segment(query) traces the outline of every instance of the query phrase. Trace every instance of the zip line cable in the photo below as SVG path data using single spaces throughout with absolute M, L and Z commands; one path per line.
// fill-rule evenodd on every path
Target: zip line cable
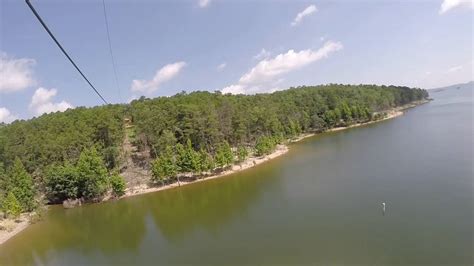
M 109 104 L 108 103 L 95 87 L 92 84 L 83 73 L 75 63 L 64 49 L 62 46 L 49 29 L 30 2 L 30 0 L 24 0 L 43 27 L 48 33 L 53 40 L 63 53 L 68 59 L 76 69 L 87 82 L 90 86 L 95 92 L 102 100 L 105 104 Z
M 119 85 L 117 72 L 116 69 L 115 59 L 113 54 L 110 36 L 108 21 L 108 17 L 107 16 L 105 0 L 102 0 L 103 5 L 103 9 L 105 22 L 106 29 L 108 42 L 110 54 L 112 61 L 113 70 L 115 79 L 116 85 L 120 100 L 123 100 L 122 97 Z

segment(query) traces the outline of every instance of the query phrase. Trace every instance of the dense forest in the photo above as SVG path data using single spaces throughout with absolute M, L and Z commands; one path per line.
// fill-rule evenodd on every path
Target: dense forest
M 332 128 L 384 118 L 384 111 L 416 101 L 428 98 L 426 90 L 392 86 L 358 85 L 331 85 L 292 88 L 268 94 L 238 95 L 204 92 L 180 93 L 171 97 L 161 97 L 150 99 L 143 97 L 128 104 L 72 109 L 62 112 L 47 114 L 28 120 L 16 121 L 8 125 L 0 124 L 0 201 L 5 214 L 16 214 L 34 209 L 45 195 L 44 201 L 54 203 L 67 199 L 81 198 L 87 200 L 97 200 L 109 192 L 119 196 L 124 192 L 125 182 L 120 176 L 124 154 L 122 150 L 125 135 L 129 137 L 138 150 L 147 153 L 150 164 L 142 164 L 152 172 L 151 181 L 163 185 L 186 173 L 202 174 L 222 169 L 251 155 L 260 156 L 271 152 L 277 144 L 305 132 L 319 132 Z M 134 126 L 126 128 L 124 121 Z

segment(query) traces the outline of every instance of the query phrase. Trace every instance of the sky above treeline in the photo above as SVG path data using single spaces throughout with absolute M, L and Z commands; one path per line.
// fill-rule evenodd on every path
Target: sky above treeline
M 468 0 L 328 1 L 267 0 L 257 1 L 223 0 L 193 0 L 143 1 L 105 0 L 112 50 L 116 65 L 117 78 L 116 82 L 109 46 L 102 0 L 30 0 L 55 35 L 79 66 L 108 102 L 121 103 L 140 97 L 170 96 L 182 91 L 204 90 L 251 94 L 285 89 L 292 86 L 325 84 L 329 83 L 402 85 L 429 89 L 473 80 L 473 1 Z M 95 106 L 103 103 L 63 55 L 38 22 L 23 0 L 0 0 L 0 122 L 8 123 L 16 119 L 26 119 L 46 113 L 82 106 Z

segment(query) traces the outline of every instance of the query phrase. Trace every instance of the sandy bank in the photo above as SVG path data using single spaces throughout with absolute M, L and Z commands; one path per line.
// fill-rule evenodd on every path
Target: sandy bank
M 423 104 L 427 103 L 431 100 L 420 100 L 422 101 L 417 101 L 409 104 L 398 107 L 395 108 L 389 111 L 386 111 L 386 114 L 384 118 L 363 123 L 358 123 L 343 127 L 338 127 L 327 130 L 326 132 L 333 132 L 343 130 L 350 128 L 367 125 L 387 120 L 403 115 L 404 113 L 403 111 L 417 106 Z
M 384 118 L 377 120 L 370 121 L 363 123 L 358 123 L 343 127 L 338 127 L 327 130 L 326 132 L 332 132 L 339 131 L 355 127 L 364 126 L 362 125 L 367 125 L 379 122 L 397 117 L 404 114 L 403 113 L 402 111 L 391 111 L 391 112 L 387 114 Z
M 0 245 L 7 241 L 9 239 L 23 230 L 29 225 L 29 215 L 27 214 L 23 214 L 17 219 L 4 219 L 0 221 Z
M 274 152 L 268 155 L 259 157 L 250 157 L 241 163 L 231 166 L 230 169 L 224 171 L 214 175 L 206 176 L 203 178 L 190 181 L 185 181 L 175 182 L 171 184 L 166 185 L 157 187 L 150 187 L 149 185 L 145 184 L 127 189 L 125 195 L 120 198 L 122 198 L 154 192 L 169 189 L 187 185 L 200 182 L 206 181 L 217 178 L 222 177 L 245 170 L 270 160 L 282 155 L 289 151 L 287 145 L 278 145 Z

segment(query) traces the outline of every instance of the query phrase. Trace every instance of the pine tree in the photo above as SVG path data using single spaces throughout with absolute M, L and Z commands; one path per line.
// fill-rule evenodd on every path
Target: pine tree
M 234 157 L 232 151 L 228 142 L 224 141 L 218 148 L 216 154 L 216 159 L 215 157 L 216 164 L 219 168 L 223 168 L 233 163 Z
M 177 176 L 178 171 L 178 167 L 176 163 L 175 156 L 171 147 L 165 147 L 165 152 L 162 153 L 161 156 L 152 162 L 152 177 L 154 181 L 160 181 L 164 184 L 165 181 L 173 178 Z
M 119 197 L 125 194 L 125 188 L 126 184 L 124 178 L 118 174 L 116 173 L 114 173 L 110 178 L 110 182 L 112 189 L 112 193 L 117 197 Z
M 248 151 L 246 147 L 244 146 L 239 146 L 237 151 L 237 155 L 239 163 L 244 161 L 247 157 L 248 155 Z
M 6 191 L 7 193 L 11 192 L 19 202 L 23 211 L 32 211 L 36 207 L 35 200 L 35 189 L 32 177 L 26 171 L 20 159 L 16 158 L 12 167 L 8 173 L 9 178 L 7 179 L 6 186 Z
M 11 217 L 16 218 L 21 214 L 22 208 L 22 207 L 20 203 L 12 192 L 9 192 L 7 196 L 3 201 L 2 206 L 4 213 L 7 216 L 13 216 Z
M 200 168 L 202 172 L 206 172 L 211 171 L 215 168 L 215 165 L 213 157 L 207 152 L 203 149 L 201 149 L 199 153 L 201 167 Z

